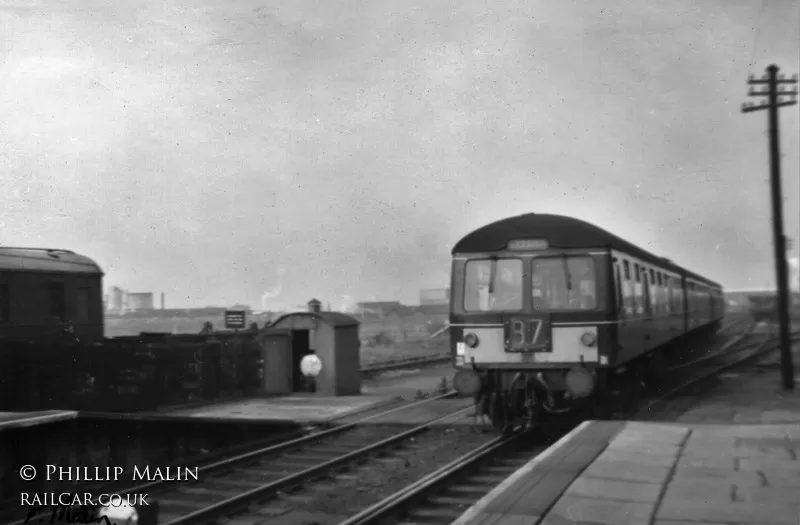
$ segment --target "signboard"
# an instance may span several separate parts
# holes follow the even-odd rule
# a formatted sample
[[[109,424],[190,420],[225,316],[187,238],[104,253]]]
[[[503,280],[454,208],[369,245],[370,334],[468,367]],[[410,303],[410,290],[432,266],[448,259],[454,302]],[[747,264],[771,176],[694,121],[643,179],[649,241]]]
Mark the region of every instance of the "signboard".
[[[246,312],[242,310],[227,310],[225,313],[225,329],[244,329],[246,326]]]
[[[302,358],[300,365],[301,370],[303,374],[307,377],[314,377],[318,376],[322,369],[322,363],[318,356],[314,354],[308,354]]]

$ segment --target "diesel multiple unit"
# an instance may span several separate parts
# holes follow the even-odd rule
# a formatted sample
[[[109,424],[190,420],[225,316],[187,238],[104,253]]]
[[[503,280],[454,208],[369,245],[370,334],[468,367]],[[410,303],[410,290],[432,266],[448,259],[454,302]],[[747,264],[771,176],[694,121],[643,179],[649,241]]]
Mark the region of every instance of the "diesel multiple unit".
[[[697,330],[716,330],[725,313],[722,286],[642,249],[594,225],[572,218],[554,215],[527,214],[492,223],[467,234],[452,249],[450,334],[454,363],[457,369],[454,384],[461,394],[480,397],[484,411],[498,427],[535,422],[542,412],[564,412],[585,404],[588,398],[598,411],[605,411],[612,393],[634,387],[660,361],[653,358],[664,345]]]

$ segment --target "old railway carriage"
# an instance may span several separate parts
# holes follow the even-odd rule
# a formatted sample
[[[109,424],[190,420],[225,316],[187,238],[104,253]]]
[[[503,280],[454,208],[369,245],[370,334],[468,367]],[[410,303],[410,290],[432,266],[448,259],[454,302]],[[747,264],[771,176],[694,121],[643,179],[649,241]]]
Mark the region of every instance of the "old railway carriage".
[[[587,404],[604,413],[614,392],[625,392],[641,382],[641,375],[655,367],[658,360],[651,359],[667,343],[699,329],[716,330],[725,312],[721,286],[583,221],[558,215],[526,214],[489,224],[466,235],[453,247],[450,330],[452,350],[457,371],[453,383],[460,393],[477,397],[495,425],[502,427],[531,424],[544,412],[564,412]]]
[[[67,250],[0,247],[0,341],[16,340],[36,343],[57,340],[98,340],[104,337],[102,286],[103,273],[99,266],[90,259]]]

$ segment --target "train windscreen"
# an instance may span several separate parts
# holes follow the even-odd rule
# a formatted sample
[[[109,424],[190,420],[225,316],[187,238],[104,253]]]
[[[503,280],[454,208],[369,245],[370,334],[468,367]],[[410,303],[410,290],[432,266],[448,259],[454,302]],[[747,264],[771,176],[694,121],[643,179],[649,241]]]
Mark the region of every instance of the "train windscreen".
[[[522,273],[523,265],[520,259],[512,258],[479,259],[471,260],[466,263],[465,277],[464,306],[465,311],[480,312],[507,311],[518,311],[522,309],[522,300],[523,290]]]
[[[593,310],[597,307],[596,294],[596,276],[594,262],[591,257],[583,256],[562,256],[558,257],[535,258],[532,262],[532,289],[534,309],[538,311]]]

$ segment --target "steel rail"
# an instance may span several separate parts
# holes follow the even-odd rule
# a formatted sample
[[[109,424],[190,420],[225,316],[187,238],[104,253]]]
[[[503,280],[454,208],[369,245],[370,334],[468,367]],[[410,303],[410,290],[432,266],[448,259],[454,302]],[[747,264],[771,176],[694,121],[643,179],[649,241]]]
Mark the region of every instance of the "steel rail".
[[[320,438],[341,433],[354,428],[363,423],[396,412],[417,407],[433,401],[457,397],[457,392],[450,391],[440,395],[397,407],[368,416],[353,422],[341,425],[319,432],[313,432],[304,436],[284,442],[251,451],[198,467],[198,479],[202,473],[207,475],[218,470],[236,466],[241,463],[250,461],[262,456],[289,450]],[[163,480],[158,480],[131,487],[126,487],[114,490],[115,494],[123,495],[145,493],[163,486],[169,485],[169,481]],[[26,519],[19,519],[5,523],[5,525],[22,525],[26,524]],[[95,489],[87,492],[95,493],[100,492],[104,489]],[[199,481],[192,481],[191,484],[203,483]]]
[[[319,464],[299,472],[260,486],[209,506],[187,514],[167,523],[166,525],[179,525],[189,523],[197,523],[215,519],[218,514],[223,514],[236,508],[249,505],[253,502],[266,498],[269,494],[274,493],[308,479],[317,477],[331,469],[354,460],[368,455],[373,452],[407,439],[427,430],[437,423],[450,419],[473,408],[472,405],[461,409],[375,443]]]
[[[448,478],[493,455],[503,448],[527,435],[527,433],[520,433],[507,437],[500,436],[450,463],[353,516],[338,523],[337,525],[370,525],[398,511],[401,506],[416,498],[420,497],[434,486],[442,483]],[[709,377],[775,350],[775,341],[771,338],[766,341],[756,342],[759,347],[756,351],[741,358],[714,368],[712,371],[697,376],[679,385],[638,410],[637,412],[649,410],[695,384]],[[752,324],[744,334],[725,344],[720,351],[693,361],[688,365],[695,365],[721,356],[729,352],[730,348],[753,334],[756,324]],[[737,350],[737,353],[752,347],[754,343],[750,343]],[[746,320],[740,320],[731,324],[739,325]],[[684,369],[683,365],[669,371]]]
[[[460,472],[495,453],[504,447],[522,438],[527,433],[519,433],[509,436],[499,436],[451,462],[432,473],[409,485],[368,508],[336,525],[365,525],[376,519],[380,519],[393,512],[399,507],[455,474]]]
[[[634,416],[647,412],[650,413],[642,419],[648,419],[657,414],[657,408],[681,392],[701,382],[732,368],[739,366],[768,354],[777,350],[777,341],[772,337],[764,341],[753,344],[746,344],[733,352],[740,353],[750,350],[753,346],[757,346],[756,350],[752,350],[741,357],[719,365],[696,375],[672,388],[665,393],[656,398],[651,400],[642,407],[637,409]],[[800,337],[800,332],[795,332],[792,337],[792,341],[797,341]],[[714,357],[720,357],[721,353],[717,353]]]

